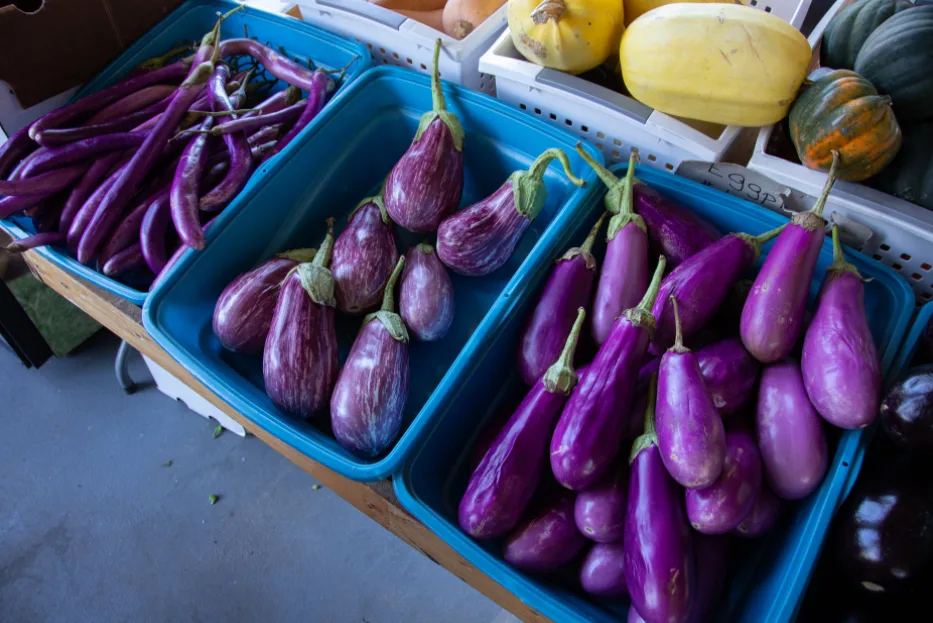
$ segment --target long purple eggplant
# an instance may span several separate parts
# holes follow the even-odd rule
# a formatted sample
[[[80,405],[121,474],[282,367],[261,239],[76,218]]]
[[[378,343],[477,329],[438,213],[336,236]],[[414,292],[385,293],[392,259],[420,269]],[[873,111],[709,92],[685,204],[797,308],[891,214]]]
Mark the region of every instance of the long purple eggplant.
[[[323,70],[315,70],[306,104],[300,116],[282,138],[277,142],[275,147],[264,157],[268,159],[279,153],[297,137],[301,131],[311,123],[323,109],[329,98],[336,88],[334,80]]]
[[[526,385],[533,385],[554,361],[562,349],[580,307],[588,307],[597,270],[597,262],[592,253],[593,244],[605,218],[604,213],[592,228],[581,246],[571,248],[556,262],[523,332],[518,355],[518,371]]]
[[[647,623],[645,619],[639,614],[634,605],[635,604],[630,604],[627,614],[626,621],[628,623]]]
[[[256,106],[257,110],[244,113],[235,121],[242,122],[248,119],[279,112],[298,103],[301,99],[301,90],[294,86],[290,86],[285,89],[272,94]],[[249,130],[245,127],[239,127],[235,126],[224,129],[219,129],[226,125],[234,122],[229,120],[227,123],[212,129],[212,133],[222,134],[231,131]],[[269,123],[264,123],[252,129],[254,131],[265,125],[269,125]],[[294,118],[300,115],[300,108],[299,111]]]
[[[444,264],[457,273],[469,276],[481,276],[489,274],[500,268],[508,261],[522,236],[543,207],[547,197],[547,188],[543,180],[544,173],[551,161],[558,158],[568,178],[575,185],[582,186],[584,182],[572,174],[566,154],[561,149],[551,148],[536,158],[527,171],[515,171],[505,183],[491,195],[443,220],[437,231],[437,252]],[[386,197],[387,207],[389,201],[387,193]]]
[[[403,255],[398,261],[386,285],[381,310],[366,316],[338,378],[331,400],[331,422],[335,438],[344,448],[361,456],[374,457],[389,448],[400,432],[404,408],[407,401],[409,388],[409,335],[401,318],[395,311],[394,289],[403,269],[405,260]]]
[[[199,203],[200,198],[199,189],[207,158],[209,147],[208,143],[209,135],[201,132],[193,138],[185,148],[178,163],[170,191],[170,203],[172,220],[183,244],[197,250],[202,250],[206,243],[205,237],[200,224]],[[201,129],[209,129],[213,123],[213,117],[204,120]]]
[[[15,254],[23,253],[27,250],[44,246],[63,245],[65,242],[65,235],[56,231],[54,232],[47,232],[35,234],[22,239],[16,240],[7,245],[5,249],[8,253]]]
[[[834,261],[827,270],[816,311],[805,334],[801,363],[804,385],[811,402],[824,419],[835,426],[846,429],[861,429],[873,422],[879,410],[882,378],[878,354],[865,312],[863,281],[855,266],[845,260],[837,226],[832,226]]]
[[[735,534],[745,537],[757,537],[766,533],[776,524],[780,514],[781,502],[767,486],[763,485],[750,512],[733,531]]]
[[[104,263],[116,254],[139,240],[141,224],[153,201],[164,200],[169,196],[169,187],[166,185],[144,195],[144,197],[135,207],[128,211],[107,241],[99,254],[99,262]]]
[[[587,541],[574,526],[573,512],[575,493],[557,489],[550,499],[511,533],[505,541],[503,555],[506,562],[524,571],[543,573],[553,571],[570,562],[585,548]]]
[[[264,127],[277,124],[295,122],[307,107],[307,100],[302,100],[280,110],[268,112],[264,110],[262,114],[258,114],[250,117],[245,114],[234,120],[218,125],[211,129],[211,134],[219,136],[241,132],[254,132]]]
[[[221,42],[219,48],[219,57],[226,58],[243,54],[251,56],[261,62],[265,71],[288,84],[293,85],[307,92],[313,90],[315,70],[308,69],[269,47],[253,39],[239,38],[241,39],[228,39]],[[351,64],[357,60],[355,57]]]
[[[224,206],[237,195],[246,183],[253,165],[246,134],[242,132],[223,134],[223,140],[229,156],[229,167],[223,180],[198,200],[199,208],[203,210],[216,210]],[[237,119],[233,112],[236,108],[225,88],[229,75],[229,69],[226,65],[218,64],[208,84],[208,90],[212,111],[216,113],[230,113],[230,119]],[[245,99],[246,80],[234,95],[235,100]]]
[[[103,198],[120,176],[126,165],[124,163],[104,179],[99,185],[87,198],[75,214],[67,233],[67,246],[72,253],[76,252],[81,239],[95,215]]]
[[[111,277],[117,277],[129,272],[146,267],[139,243],[137,242],[122,250],[115,254],[104,262],[101,268],[101,272],[105,275]]]
[[[47,148],[64,147],[71,143],[117,133],[131,132],[143,132],[151,130],[161,117],[162,113],[167,109],[172,100],[171,96],[137,111],[112,120],[91,125],[86,124],[77,127],[43,130],[42,135],[43,144]]]
[[[694,213],[677,204],[643,182],[636,182],[633,188],[635,211],[645,220],[651,240],[661,253],[667,257],[671,268],[675,268],[686,259],[717,241],[722,235],[714,226]]]
[[[590,594],[606,597],[618,597],[628,594],[625,573],[625,561],[624,544],[620,541],[613,543],[596,543],[587,554],[582,565],[580,573],[580,583],[584,591]]]
[[[581,156],[597,173],[608,189],[604,199],[606,209],[613,214],[608,226],[605,255],[593,306],[592,333],[597,344],[604,343],[616,319],[626,310],[636,306],[644,294],[647,287],[649,273],[647,228],[643,218],[633,211],[633,186],[636,152],[632,149],[625,178],[621,181],[594,159],[578,143],[576,149]]]
[[[7,218],[27,209],[33,208],[46,199],[52,196],[52,193],[47,195],[13,196],[8,196],[0,197],[0,218]]]
[[[409,249],[405,255],[406,261],[399,292],[399,312],[411,334],[421,341],[433,341],[441,339],[448,333],[454,319],[454,293],[451,278],[431,245],[422,243]]]
[[[33,177],[19,179],[12,181],[0,180],[0,196],[27,196],[46,197],[68,187],[80,178],[91,164],[79,163],[38,174]]]
[[[164,100],[173,94],[178,84],[155,84],[135,91],[99,110],[85,121],[82,125],[94,125],[115,120]]]
[[[257,354],[262,353],[272,322],[282,283],[292,269],[303,262],[312,262],[318,250],[304,248],[280,253],[255,268],[236,277],[222,292],[215,305],[212,323],[214,333],[224,347],[235,352]]]
[[[735,337],[708,345],[696,351],[696,357],[708,394],[721,415],[725,416],[737,412],[748,403],[755,394],[760,366],[759,362],[745,349],[740,339]]]
[[[579,492],[575,502],[574,517],[578,529],[588,538],[599,543],[610,543],[621,541],[624,534],[624,523],[628,486],[628,467],[626,461],[621,460],[596,484]]]
[[[708,535],[700,533],[693,533],[692,538],[693,548],[696,562],[697,578],[695,595],[691,607],[687,623],[706,623],[712,619],[726,583],[727,575],[730,544],[729,537],[720,535]]]
[[[787,356],[794,347],[804,329],[806,305],[810,284],[824,238],[825,221],[822,216],[826,201],[835,181],[838,153],[834,152],[832,165],[820,197],[812,210],[795,214],[774,244],[756,278],[742,312],[740,332],[743,343],[749,352],[762,363],[773,363]]]
[[[140,225],[140,239],[141,251],[148,267],[158,276],[166,266],[170,257],[170,253],[166,245],[166,237],[168,230],[172,225],[171,218],[170,200],[169,196],[162,196],[150,204]]]
[[[333,293],[333,277],[328,267],[333,245],[333,219],[329,219],[327,235],[312,262],[301,263],[290,272],[282,284],[263,354],[263,374],[267,393],[274,404],[286,411],[306,418],[326,409],[338,372],[338,347],[334,320],[336,304]]]
[[[657,443],[664,464],[675,481],[686,488],[703,488],[713,484],[722,472],[725,456],[725,432],[721,417],[706,388],[696,356],[683,345],[678,302],[671,294],[671,306],[674,310],[676,333],[674,344],[662,357],[658,374],[658,388],[656,417]]]
[[[822,422],[807,395],[799,365],[790,359],[764,367],[761,376],[756,414],[757,438],[768,484],[779,497],[790,500],[800,499],[810,494],[822,481],[828,465],[828,450]]]
[[[374,196],[362,200],[348,218],[348,225],[338,237],[334,247],[332,270],[335,280],[335,291],[338,308],[341,312],[357,314],[369,312],[376,308],[382,299],[389,278],[399,259],[392,227],[381,196]]]
[[[423,115],[411,146],[393,168],[386,182],[385,199],[386,207],[391,218],[402,227],[415,232],[428,233],[436,231],[443,220],[459,206],[463,187],[463,149],[464,133],[457,116],[446,110],[446,104],[440,80],[438,65],[441,43],[439,38],[435,45],[432,75],[432,110]]]
[[[697,582],[691,536],[683,511],[681,490],[665,468],[657,442],[655,423],[655,394],[656,380],[652,379],[648,405],[645,414],[645,431],[633,444],[631,456],[629,495],[625,518],[624,546],[626,583],[633,607],[645,620],[650,622],[685,623],[688,619],[695,596]]]
[[[125,158],[130,158],[129,154],[125,152],[107,154],[95,160],[89,169],[72,188],[63,208],[60,224],[60,229],[67,233],[76,215],[84,203],[102,181],[112,173],[114,168]]]
[[[705,534],[723,534],[732,530],[747,516],[753,507],[762,483],[762,465],[758,450],[752,437],[743,430],[734,430],[726,433],[726,446],[725,459],[722,473],[715,483],[703,489],[686,489],[686,506],[687,516],[694,529]]]
[[[585,316],[584,308],[580,308],[574,325],[557,360],[529,391],[522,402],[499,432],[471,477],[459,505],[458,517],[461,528],[475,538],[495,538],[506,534],[519,522],[539,484],[544,467],[548,441],[554,424],[578,380],[573,365],[574,354]]]
[[[39,147],[29,136],[29,126],[27,126],[8,137],[6,141],[0,145],[0,179],[7,179],[7,175],[13,168],[18,163]]]
[[[550,446],[550,460],[553,473],[560,484],[574,490],[585,489],[599,479],[617,454],[623,434],[629,423],[638,372],[644,360],[654,325],[654,319],[649,310],[657,293],[666,262],[663,255],[659,260],[653,279],[638,307],[625,311],[616,321],[606,341],[585,373],[581,375],[579,384],[564,408],[553,435]]]

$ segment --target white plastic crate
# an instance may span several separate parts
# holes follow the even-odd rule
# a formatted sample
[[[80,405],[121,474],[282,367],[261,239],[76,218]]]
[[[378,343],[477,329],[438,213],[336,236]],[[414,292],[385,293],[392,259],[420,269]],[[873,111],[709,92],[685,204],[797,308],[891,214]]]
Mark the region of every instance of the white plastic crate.
[[[642,163],[660,169],[675,170],[683,160],[721,161],[743,128],[692,121],[683,121],[655,110],[627,96],[572,75],[539,66],[526,60],[515,48],[507,30],[480,59],[479,70],[495,77],[496,97],[574,132],[600,149],[610,165],[627,159],[632,147],[638,148]],[[750,0],[749,5],[777,16],[800,28],[810,4],[810,0]]]
[[[392,11],[361,0],[296,0],[304,20],[327,30],[363,43],[370,49],[375,65],[383,64],[409,68],[430,75],[436,38],[441,38],[443,42],[438,70],[444,79],[489,94],[494,94],[495,82],[490,76],[480,73],[479,58],[506,26],[506,8],[505,4],[462,40],[458,40],[425,25]]]
[[[831,221],[835,212],[864,226],[871,231],[871,236],[854,244],[855,248],[900,272],[914,288],[920,302],[933,299],[933,211],[857,183],[837,181],[825,207],[824,217]],[[758,172],[802,194],[805,207],[811,207],[825,184],[827,174],[767,153],[768,145],[777,126],[771,126],[760,131],[748,168]],[[828,23],[844,6],[846,0],[838,0],[815,28],[810,38],[811,47],[816,48]]]

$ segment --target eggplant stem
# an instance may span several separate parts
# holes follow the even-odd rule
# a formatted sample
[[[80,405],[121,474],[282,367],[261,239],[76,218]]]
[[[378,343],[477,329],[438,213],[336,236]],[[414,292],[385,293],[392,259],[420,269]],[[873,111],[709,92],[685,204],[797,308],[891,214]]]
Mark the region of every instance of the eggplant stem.
[[[637,308],[641,310],[650,312],[658,295],[666,266],[666,256],[660,255],[655,272],[649,285],[644,295]]]
[[[584,307],[579,307],[575,321],[567,338],[561,353],[556,362],[549,367],[542,379],[546,392],[566,395],[570,394],[578,382],[578,377],[574,369],[574,356],[586,314]]]
[[[832,224],[831,229],[831,234],[833,246],[833,261],[826,273],[833,273],[840,274],[846,272],[850,272],[854,274],[865,283],[869,281],[862,278],[856,266],[846,260],[840,234],[840,230],[837,224]]]
[[[324,239],[312,262],[313,265],[318,266],[327,267],[330,263],[331,256],[334,244],[334,218],[330,217],[326,221],[328,229]]]
[[[405,263],[405,256],[401,255],[386,284],[381,311],[394,313],[395,304],[394,295],[394,288],[400,276]]]
[[[604,221],[609,213],[607,212],[603,212],[590,231],[580,248],[581,253],[591,253],[593,246]]]
[[[626,176],[622,186],[622,194],[619,215],[628,215],[633,213],[633,190],[635,162],[637,157],[637,150],[633,148],[631,151],[626,172]]]
[[[339,75],[341,80],[347,71],[360,57],[359,55],[354,55],[348,63],[341,68],[327,71],[324,73]]]
[[[576,150],[581,157],[597,174],[597,175],[608,188],[613,188],[618,184],[619,180],[615,175],[596,160],[583,148],[582,142],[576,143]]]
[[[315,255],[316,255],[317,249],[311,248],[299,248],[277,253],[275,257],[282,259],[288,259],[296,261],[300,263],[308,262],[312,262]]]
[[[570,164],[565,152],[558,148],[549,148],[535,159],[528,170],[528,175],[538,180],[542,180],[545,172],[550,163],[555,159],[559,160],[568,179],[577,186],[583,186],[585,182],[573,174],[570,168]]]
[[[220,117],[232,115],[237,115],[254,112],[262,114],[262,108],[253,108],[251,109],[237,109],[229,111],[190,111],[186,114],[196,117]]]
[[[657,437],[655,416],[657,395],[658,374],[654,373],[651,377],[648,390],[648,398],[644,416],[644,432],[633,442],[628,464],[632,463],[640,452],[654,444],[657,444]]]
[[[837,169],[840,158],[839,152],[833,149],[832,154],[832,162],[830,170],[828,174],[826,182],[819,198],[810,212],[822,218],[823,211],[830,192],[836,180]]]
[[[788,223],[786,223],[775,229],[765,232],[757,236],[755,236],[755,240],[761,245],[762,245],[777,237],[786,227]]]
[[[675,342],[671,350],[680,353],[688,352],[690,349],[685,348],[683,343],[682,326],[677,299],[672,293],[668,298],[672,306],[675,323]]]
[[[443,92],[441,86],[439,70],[439,59],[442,42],[441,38],[436,38],[435,47],[433,55],[433,60],[431,82],[433,112],[439,112],[446,111],[446,104]]]
[[[842,248],[839,232],[839,227],[834,223],[831,227],[831,234],[833,245],[833,264],[839,264],[846,263],[844,252]]]
[[[149,71],[161,68],[167,64],[167,61],[176,56],[192,50],[194,45],[190,44],[174,48],[160,56],[150,58],[140,63],[136,68],[145,71]]]

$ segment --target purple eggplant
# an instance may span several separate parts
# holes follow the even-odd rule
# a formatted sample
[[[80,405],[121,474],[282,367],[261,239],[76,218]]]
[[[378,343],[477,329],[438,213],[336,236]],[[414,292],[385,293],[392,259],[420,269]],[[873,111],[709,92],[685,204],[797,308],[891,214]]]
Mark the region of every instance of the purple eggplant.
[[[105,263],[118,252],[139,241],[141,224],[153,202],[167,200],[169,196],[169,188],[168,184],[158,189],[159,181],[155,180],[152,186],[156,188],[154,191],[144,194],[142,199],[135,207],[128,211],[107,241],[99,254],[99,262]]]
[[[688,620],[695,597],[697,581],[691,535],[683,510],[681,489],[666,471],[657,442],[655,422],[655,397],[656,380],[652,378],[648,406],[645,413],[645,431],[633,444],[631,456],[629,495],[625,518],[624,549],[626,582],[632,605],[645,620],[653,622],[683,623]]]
[[[584,309],[580,307],[574,326],[566,340],[562,353],[556,361],[529,391],[522,402],[499,432],[471,477],[459,506],[458,516],[461,529],[475,538],[496,538],[509,532],[520,520],[537,488],[546,463],[547,444],[554,424],[577,381],[577,376],[573,366],[573,358],[585,315]],[[573,508],[569,519],[573,523]]]
[[[12,181],[0,180],[0,196],[34,197],[43,198],[50,196],[61,190],[70,186],[86,172],[90,164],[79,163],[70,166],[41,173],[33,177],[17,179]],[[35,162],[38,157],[31,159]]]
[[[22,171],[23,177],[31,177],[78,162],[90,160],[99,154],[116,151],[122,151],[128,148],[135,148],[142,144],[148,134],[144,132],[126,132],[92,138],[76,142],[65,146],[43,150],[42,153],[31,159],[28,165]]]
[[[219,56],[223,58],[240,55],[248,55],[258,60],[262,65],[265,71],[286,83],[307,91],[313,90],[315,82],[315,75],[318,70],[311,70],[280,53],[254,39],[242,38],[238,39],[228,39],[221,42],[219,46]],[[353,58],[348,67],[357,61],[358,57]]]
[[[75,217],[84,203],[102,181],[110,175],[116,167],[122,166],[124,159],[128,160],[132,153],[111,153],[96,159],[87,171],[71,189],[64,205],[60,222],[60,231],[68,232]]]
[[[553,571],[574,559],[586,546],[587,541],[576,528],[573,518],[573,513],[575,493],[558,489],[553,493],[553,497],[512,532],[505,541],[503,554],[505,561],[524,571],[543,573]]]
[[[257,354],[262,353],[272,322],[282,283],[294,267],[303,262],[313,262],[317,249],[297,249],[278,254],[257,267],[238,276],[223,290],[215,305],[213,316],[213,331],[224,347],[235,352]]]
[[[573,175],[565,153],[556,147],[547,150],[534,161],[527,171],[517,171],[493,194],[445,219],[437,230],[437,252],[444,264],[457,273],[469,276],[484,276],[500,268],[508,261],[521,237],[544,206],[547,195],[547,188],[543,180],[544,173],[552,160],[559,159],[568,178],[576,185],[581,186],[585,183]]]
[[[172,220],[183,244],[197,250],[202,250],[206,243],[205,237],[200,224],[199,203],[199,188],[206,162],[209,148],[208,142],[209,134],[199,133],[186,146],[178,163],[170,192],[170,201]],[[209,129],[213,123],[213,117],[208,117],[200,127],[202,131]]]
[[[757,537],[766,533],[776,524],[780,514],[781,501],[768,487],[763,485],[760,490],[751,511],[732,532],[744,537]]]
[[[605,218],[605,214],[598,219],[581,246],[569,249],[556,263],[528,321],[521,338],[518,359],[518,371],[526,385],[533,385],[558,356],[570,331],[579,308],[588,306],[597,269],[596,260],[591,251],[597,235]]]
[[[641,181],[633,185],[635,211],[643,218],[647,226],[650,239],[662,254],[667,257],[671,268],[675,268],[686,259],[719,240],[722,234],[712,225],[694,213],[684,208]]]
[[[245,131],[223,134],[223,140],[229,156],[229,167],[222,181],[201,197],[198,202],[200,210],[217,210],[226,205],[240,192],[248,179],[253,166],[250,149]],[[245,76],[241,85],[232,97],[227,94],[225,86],[229,77],[229,69],[226,65],[218,64],[208,84],[209,98],[213,113],[229,113],[229,119],[237,119],[234,111],[240,103],[246,99],[246,86],[249,76]]]
[[[435,44],[432,78],[432,91],[433,109],[423,115],[411,146],[392,169],[386,182],[385,205],[392,220],[410,231],[428,233],[436,231],[443,220],[459,206],[463,187],[463,152],[464,133],[457,116],[447,110],[439,75],[438,65],[441,43],[439,38]]]
[[[26,250],[45,246],[59,246],[65,244],[65,235],[59,232],[55,231],[53,232],[46,232],[34,234],[18,240],[13,241],[3,249],[9,253],[14,254],[24,253]]]
[[[925,364],[908,369],[889,390],[880,407],[881,424],[889,439],[899,446],[914,449],[922,453],[929,453],[933,448],[933,365]]]
[[[696,356],[683,345],[678,302],[671,294],[671,306],[674,312],[676,332],[674,344],[662,357],[658,374],[658,388],[656,417],[657,443],[664,464],[675,481],[686,488],[702,488],[712,485],[721,475],[725,457],[725,432],[721,417],[706,388]]]
[[[705,534],[723,534],[732,530],[749,514],[761,489],[762,473],[761,459],[757,448],[751,436],[743,430],[734,430],[726,433],[726,452],[722,473],[715,483],[703,489],[686,489],[686,505],[687,515],[694,529]]]
[[[713,343],[696,351],[696,356],[707,392],[721,415],[725,416],[736,412],[746,405],[755,394],[759,372],[761,367],[758,361],[752,357],[744,347],[740,339],[736,337]]]
[[[634,213],[632,191],[634,176],[636,151],[631,152],[625,178],[621,181],[588,154],[579,142],[576,149],[581,156],[597,173],[608,189],[604,199],[606,209],[613,214],[608,226],[605,256],[593,305],[592,332],[597,345],[604,343],[616,319],[627,309],[635,307],[644,295],[648,282],[648,237],[646,225],[642,217]]]
[[[640,615],[633,604],[630,604],[627,614],[626,621],[628,623],[647,623],[645,619]]]
[[[882,378],[878,353],[868,323],[865,310],[863,281],[855,266],[845,260],[837,226],[832,226],[834,261],[827,270],[816,311],[805,334],[801,363],[804,385],[811,402],[823,419],[838,427],[846,429],[859,429],[868,426],[875,418],[879,409]]]
[[[807,299],[813,274],[823,241],[825,222],[822,216],[826,201],[835,180],[838,153],[833,153],[833,163],[821,195],[812,210],[795,214],[786,228],[782,231],[760,269],[742,312],[740,332],[743,343],[749,352],[762,363],[771,363],[781,360],[791,352],[804,329]]]
[[[314,71],[308,97],[307,102],[300,116],[275,146],[264,158],[268,159],[279,153],[295,139],[318,115],[326,104],[331,94],[336,88],[335,81],[324,71],[319,69]]]
[[[27,126],[9,136],[6,141],[0,144],[0,179],[8,179],[8,175],[17,163],[21,161],[37,149],[38,145],[30,138],[29,133],[30,126]]]
[[[409,249],[406,253],[406,262],[400,285],[399,302],[400,314],[412,335],[420,341],[434,341],[443,338],[448,332],[452,324],[454,315],[454,296],[453,287],[449,274],[437,256],[434,247],[424,242]]]
[[[578,529],[588,538],[599,543],[612,543],[621,540],[624,534],[624,523],[628,484],[628,470],[626,461],[618,461],[618,465],[612,469],[596,484],[579,492],[575,504],[574,517]]]
[[[94,125],[115,120],[164,100],[172,95],[177,87],[177,84],[157,84],[142,88],[106,106],[84,121],[82,125]]]
[[[761,375],[756,416],[757,436],[766,479],[775,494],[784,499],[793,500],[805,497],[818,487],[825,475],[828,463],[827,444],[821,419],[808,398],[799,365],[790,359],[764,367]]]
[[[362,200],[348,218],[348,225],[335,242],[332,265],[335,282],[335,293],[339,311],[356,314],[370,312],[378,306],[383,297],[387,282],[399,258],[390,221],[381,196],[375,196]]]
[[[154,274],[159,275],[168,263],[170,253],[166,243],[166,235],[172,224],[171,218],[170,201],[169,197],[161,197],[150,204],[140,225],[140,243],[143,256],[147,264]],[[259,349],[261,351],[262,343]]]
[[[623,433],[628,427],[638,372],[644,360],[654,323],[654,319],[649,310],[654,302],[665,267],[665,259],[663,255],[659,260],[653,279],[638,307],[625,311],[616,321],[609,336],[586,371],[582,374],[577,388],[565,406],[552,437],[550,447],[550,459],[552,470],[559,483],[568,488],[576,490],[584,489],[595,483],[603,474],[618,452]]]
[[[282,283],[263,353],[263,374],[267,394],[275,405],[288,412],[307,418],[325,409],[338,373],[338,347],[334,320],[336,303],[333,293],[333,276],[328,268],[333,244],[333,219],[328,219],[328,234],[312,261],[299,264],[290,271]]]
[[[730,542],[729,537],[720,535],[708,535],[695,532],[692,536],[693,549],[695,555],[697,574],[696,590],[687,623],[706,623],[711,620],[726,584]]]
[[[394,289],[405,262],[404,255],[398,261],[386,284],[381,310],[366,316],[338,378],[331,400],[331,422],[335,438],[344,448],[361,456],[374,457],[387,449],[400,433],[402,417],[409,390],[409,336],[403,321],[395,311]]]
[[[108,277],[117,277],[131,271],[146,267],[139,243],[137,242],[118,252],[104,262],[101,268],[101,272]]]
[[[619,597],[627,594],[627,590],[625,574],[625,556],[623,543],[619,541],[614,543],[598,543],[593,546],[585,557],[580,573],[580,583],[584,591],[590,594],[607,597]]]

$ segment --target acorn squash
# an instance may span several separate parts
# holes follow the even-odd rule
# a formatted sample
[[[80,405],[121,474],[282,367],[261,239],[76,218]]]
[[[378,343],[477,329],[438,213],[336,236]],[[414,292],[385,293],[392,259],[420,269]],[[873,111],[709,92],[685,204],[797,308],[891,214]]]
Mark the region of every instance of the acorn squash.
[[[832,152],[838,150],[840,157],[837,169],[837,178],[852,181],[862,181],[878,173],[893,160],[902,142],[901,130],[892,110],[890,96],[880,96],[870,82],[851,70],[836,70],[818,79],[801,94],[791,109],[788,121],[791,139],[803,164],[810,168],[828,171],[832,163]]]
[[[871,182],[873,186],[888,193],[926,208],[933,210],[933,122],[922,125],[904,128],[904,136],[902,148],[895,159],[877,176]]]
[[[743,6],[724,4],[672,4],[652,10],[633,22],[623,35],[620,50],[620,63],[625,84],[632,96],[647,105],[670,115],[729,125],[758,126],[773,124],[785,116],[805,76],[812,53],[807,41],[797,29],[769,13]]]
[[[824,33],[821,45],[821,61],[823,66],[839,69],[853,69],[857,54],[870,34],[879,26],[896,13],[912,6],[907,0],[859,0],[844,9],[833,18]]]

